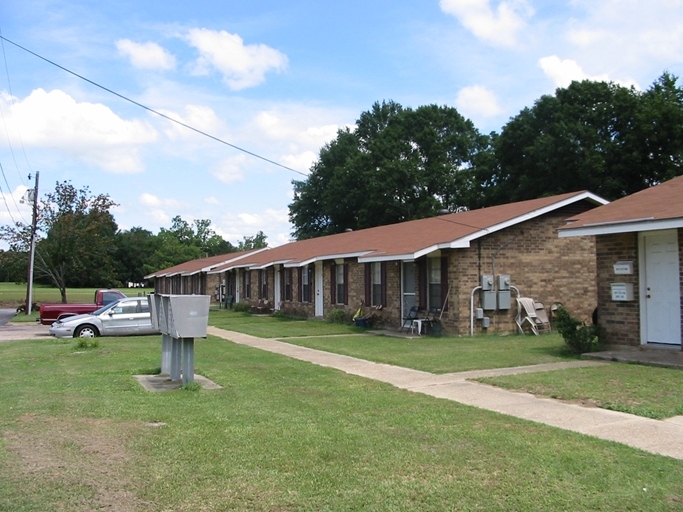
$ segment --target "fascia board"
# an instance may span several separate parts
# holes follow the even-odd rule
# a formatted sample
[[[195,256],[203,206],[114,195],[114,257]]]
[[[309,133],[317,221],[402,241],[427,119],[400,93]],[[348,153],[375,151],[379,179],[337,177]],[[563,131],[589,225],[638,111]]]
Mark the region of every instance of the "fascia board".
[[[505,221],[452,241],[448,247],[453,249],[460,248],[469,248],[472,241],[484,236],[507,228],[530,220],[583,200],[588,200],[598,205],[608,204],[610,202],[590,192],[583,192],[574,196],[565,199],[542,208],[540,208]]]
[[[314,263],[318,261],[323,261],[346,258],[361,258],[365,255],[373,253],[375,251],[359,251],[361,252],[349,253],[332,254],[317,256],[301,261],[290,261],[290,263],[284,263],[285,268],[303,267],[309,264]]]
[[[220,263],[216,263],[201,269],[200,272],[204,272],[211,273],[212,270],[216,268],[230,263],[235,262],[254,255],[269,249],[271,248],[267,247],[265,248],[261,248],[234,258],[229,258]]]
[[[219,269],[208,272],[208,274],[218,274],[237,269],[252,269],[257,268],[255,263],[244,263],[232,265]]]
[[[375,256],[359,257],[358,260],[359,263],[370,263],[374,262],[395,261],[411,261],[415,259],[415,255],[411,253],[412,254],[403,254],[389,255]]]
[[[617,223],[585,226],[575,228],[567,227],[558,230],[558,236],[562,238],[579,236],[600,235],[650,231],[669,229],[683,228],[683,219],[680,218],[676,219],[669,219],[646,221],[629,221],[621,223]]]

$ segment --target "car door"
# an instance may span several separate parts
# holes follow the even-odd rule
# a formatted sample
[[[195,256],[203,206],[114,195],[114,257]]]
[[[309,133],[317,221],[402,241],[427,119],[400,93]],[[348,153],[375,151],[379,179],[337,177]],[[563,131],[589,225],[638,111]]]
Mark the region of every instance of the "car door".
[[[136,315],[138,304],[138,300],[126,300],[116,304],[106,312],[100,315],[103,329],[102,335],[112,336],[125,335],[137,333],[138,325],[138,319]]]

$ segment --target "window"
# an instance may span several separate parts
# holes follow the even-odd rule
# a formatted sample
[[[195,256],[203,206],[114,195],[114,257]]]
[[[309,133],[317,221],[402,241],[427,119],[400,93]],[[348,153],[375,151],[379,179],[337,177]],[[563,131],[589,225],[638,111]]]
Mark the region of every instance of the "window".
[[[267,269],[261,269],[259,273],[259,299],[268,299],[268,290]]]
[[[381,263],[377,262],[373,262],[371,265],[371,301],[370,305],[375,306],[382,304],[382,272]]]
[[[348,272],[348,266],[342,263],[343,264],[333,264],[331,267],[331,285],[330,289],[331,293],[331,304],[348,304],[347,282]]]
[[[335,265],[336,291],[336,304],[343,304],[345,301],[345,292],[344,271],[345,265]]]
[[[299,268],[299,273],[301,285],[300,288],[301,291],[300,296],[300,302],[311,302],[311,294],[313,279],[313,268],[309,266]]]
[[[428,307],[441,307],[442,285],[441,258],[428,258]]]
[[[292,301],[292,268],[285,268],[283,274],[283,279],[284,287],[283,285],[284,295],[284,301]]]
[[[245,270],[244,273],[244,281],[243,285],[245,298],[251,298],[251,273],[249,270]]]

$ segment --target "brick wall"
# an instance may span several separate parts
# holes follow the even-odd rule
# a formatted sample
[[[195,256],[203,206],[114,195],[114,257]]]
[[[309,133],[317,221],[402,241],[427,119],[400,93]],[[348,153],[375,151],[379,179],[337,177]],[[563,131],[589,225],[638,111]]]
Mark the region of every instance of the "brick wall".
[[[599,324],[603,331],[602,335],[604,342],[611,345],[616,344],[622,344],[636,346],[640,345],[640,322],[638,236],[638,232],[598,236],[596,241],[597,263]],[[611,300],[611,286],[613,282],[633,283],[635,300],[626,302]],[[615,275],[613,265],[618,261],[633,261],[633,275]]]
[[[589,322],[597,301],[595,246],[594,237],[558,238],[557,229],[566,224],[565,219],[577,213],[574,205],[511,227],[473,241],[471,248],[454,251],[449,259],[449,278],[453,285],[449,303],[451,311],[444,315],[444,328],[450,332],[460,334],[469,334],[470,314],[470,296],[472,289],[480,284],[479,276],[483,274],[510,274],[511,284],[519,290],[521,296],[530,297],[544,304],[548,312],[552,303],[559,302],[574,316]],[[511,310],[485,311],[485,315],[491,318],[491,326],[488,330],[481,329],[481,321],[474,321],[475,333],[488,332],[516,332],[515,318],[517,313],[514,289],[511,294]],[[480,296],[478,291],[475,295],[475,307],[480,306]]]

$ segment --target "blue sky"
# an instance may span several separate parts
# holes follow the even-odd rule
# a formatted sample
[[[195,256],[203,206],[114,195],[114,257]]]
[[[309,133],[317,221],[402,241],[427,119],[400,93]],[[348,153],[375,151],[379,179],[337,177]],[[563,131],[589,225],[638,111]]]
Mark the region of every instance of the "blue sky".
[[[322,145],[334,138],[338,129],[352,123],[376,101],[393,100],[409,108],[429,104],[454,106],[483,132],[499,131],[510,118],[542,96],[577,79],[609,80],[645,90],[665,69],[680,77],[683,66],[683,0],[389,0],[332,2],[304,0],[141,1],[5,0],[0,5],[0,31],[5,38],[123,95],[221,139],[306,174]],[[272,246],[289,240],[288,206],[292,198],[291,180],[305,177],[194,133],[112,95],[4,42],[0,72],[0,162],[5,173],[1,180],[0,225],[30,218],[30,210],[18,201],[32,184],[26,177],[40,170],[40,192],[54,190],[55,183],[68,180],[78,187],[88,186],[93,194],[106,193],[120,205],[112,211],[121,230],[139,226],[156,232],[178,214],[188,221],[210,218],[214,231],[233,243],[262,230]]]

